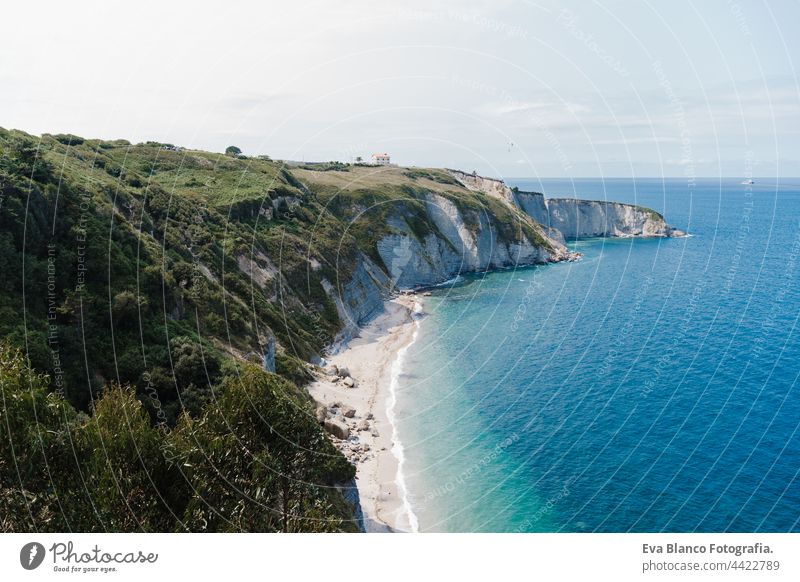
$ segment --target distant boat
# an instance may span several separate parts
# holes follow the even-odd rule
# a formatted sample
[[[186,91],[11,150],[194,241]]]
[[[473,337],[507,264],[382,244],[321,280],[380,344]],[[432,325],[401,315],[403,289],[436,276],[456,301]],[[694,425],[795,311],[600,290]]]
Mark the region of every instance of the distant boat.
[[[751,179],[747,179],[743,181],[740,183],[743,185],[753,185],[754,183],[755,182]]]

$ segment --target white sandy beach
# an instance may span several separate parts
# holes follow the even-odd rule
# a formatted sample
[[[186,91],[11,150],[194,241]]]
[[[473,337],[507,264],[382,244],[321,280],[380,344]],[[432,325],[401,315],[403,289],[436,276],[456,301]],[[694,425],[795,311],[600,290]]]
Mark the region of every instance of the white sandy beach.
[[[350,433],[347,439],[332,438],[334,442],[357,467],[356,481],[364,516],[365,529],[369,532],[407,532],[416,530],[416,520],[404,494],[404,486],[399,468],[402,457],[402,450],[397,441],[392,419],[393,393],[392,382],[396,380],[405,350],[414,340],[417,324],[412,316],[417,304],[414,295],[402,295],[385,303],[385,310],[371,322],[337,354],[328,358],[324,374],[309,387],[310,394],[318,404],[318,415],[326,414],[326,423],[334,423],[334,431],[346,429]]]

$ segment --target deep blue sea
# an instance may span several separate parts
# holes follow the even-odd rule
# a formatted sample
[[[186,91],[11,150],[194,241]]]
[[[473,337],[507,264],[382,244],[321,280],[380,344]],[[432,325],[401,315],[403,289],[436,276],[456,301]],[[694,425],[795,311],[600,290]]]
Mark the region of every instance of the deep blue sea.
[[[418,339],[409,350],[398,390],[397,419],[406,459],[404,473],[421,531],[672,532],[775,532],[800,531],[800,328],[800,179],[758,179],[752,188],[733,180],[638,179],[508,180],[510,184],[552,196],[632,202],[659,210],[671,225],[690,231],[692,237],[680,239],[597,239],[577,241],[570,246],[584,254],[581,261],[472,276],[427,298]]]

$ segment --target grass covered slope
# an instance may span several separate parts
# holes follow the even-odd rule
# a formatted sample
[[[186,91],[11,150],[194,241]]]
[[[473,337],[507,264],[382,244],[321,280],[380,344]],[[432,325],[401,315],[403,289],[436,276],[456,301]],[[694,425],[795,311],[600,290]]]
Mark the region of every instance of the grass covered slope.
[[[447,269],[457,269],[461,248],[431,215],[431,199],[448,201],[463,221],[462,236],[491,230],[490,245],[534,244],[546,255],[553,250],[538,224],[505,203],[469,191],[443,171],[330,164],[293,167],[266,159],[244,158],[177,148],[168,144],[89,140],[70,135],[36,136],[0,128],[0,338],[2,342],[2,508],[4,530],[243,530],[264,531],[353,529],[351,510],[333,485],[351,478],[354,470],[330,444],[313,415],[310,400],[301,386],[311,377],[309,366],[346,328],[356,326],[394,286],[391,267],[384,262],[388,241],[413,239],[419,249],[438,249],[417,262],[448,259]],[[59,479],[41,470],[58,465]]]
[[[0,132],[0,176],[2,188],[0,263],[7,278],[0,294],[0,334],[26,350],[35,368],[50,372],[54,384],[62,380],[67,400],[85,410],[93,393],[110,381],[135,383],[140,393],[149,387],[157,393],[170,422],[177,418],[176,402],[185,394],[190,402],[209,399],[203,388],[220,380],[229,354],[259,360],[273,337],[291,350],[278,352],[277,369],[290,377],[298,367],[291,357],[308,358],[319,352],[340,324],[316,278],[306,277],[307,257],[318,260],[320,274],[336,277],[336,265],[324,257],[329,249],[335,261],[339,250],[324,248],[329,239],[320,240],[310,255],[304,230],[317,219],[307,208],[289,205],[308,196],[287,182],[278,166],[270,162],[237,160],[205,153],[167,151],[156,145],[129,146],[115,142],[96,142],[44,137],[40,143],[18,132]],[[340,225],[323,222],[333,237],[343,236]],[[273,219],[258,221],[261,209],[273,213]]]

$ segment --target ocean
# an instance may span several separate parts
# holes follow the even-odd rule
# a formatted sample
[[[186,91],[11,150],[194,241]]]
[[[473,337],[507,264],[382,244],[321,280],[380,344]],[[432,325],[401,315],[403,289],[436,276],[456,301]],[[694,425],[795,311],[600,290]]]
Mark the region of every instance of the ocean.
[[[507,180],[522,190],[543,191],[547,197],[574,197],[636,203],[662,212],[668,223],[692,234],[682,239],[596,239],[575,241],[570,246],[584,255],[581,261],[466,276],[425,298],[426,317],[420,323],[417,339],[407,351],[396,387],[395,418],[404,453],[403,480],[420,531],[473,532],[784,532],[800,530],[800,395],[797,388],[800,369],[800,264],[800,179],[758,179],[752,187],[727,179],[655,179]]]

